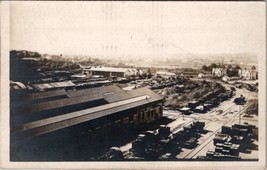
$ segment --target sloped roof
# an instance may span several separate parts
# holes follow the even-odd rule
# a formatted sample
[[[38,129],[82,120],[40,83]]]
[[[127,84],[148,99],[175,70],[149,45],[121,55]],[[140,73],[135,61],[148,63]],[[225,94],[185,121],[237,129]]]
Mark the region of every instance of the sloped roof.
[[[105,86],[90,88],[80,90],[72,91],[68,91],[68,96],[71,97],[86,95],[97,94],[103,94],[113,92],[121,91],[122,89],[115,85],[108,85],[110,86]]]
[[[39,90],[50,89],[54,88],[67,87],[75,86],[75,84],[70,81],[66,81],[62,82],[56,82],[50,83],[34,84],[32,85],[33,87],[39,89]]]
[[[48,101],[46,102],[29,105],[28,107],[25,107],[15,113],[16,114],[27,114],[34,113],[42,111],[49,110],[66,106],[69,106],[81,103],[92,101],[96,100],[103,99],[103,97],[99,95],[95,94],[90,95],[90,98],[87,97],[89,96],[81,96],[70,98],[66,98],[58,100],[52,101]]]
[[[96,94],[91,94],[89,100],[94,100],[91,96],[97,97],[101,96],[110,103],[91,108],[73,112],[36,121],[24,124],[19,125],[11,128],[12,135],[15,139],[19,138],[23,138],[29,136],[33,136],[43,134],[70,126],[88,121],[112,114],[146,104],[157,101],[162,100],[162,97],[161,97],[149,89],[147,88],[140,88],[135,90],[129,91],[124,91],[122,90],[114,92],[108,93],[106,95]],[[48,107],[54,107],[59,106],[52,101]],[[80,102],[76,99],[79,97],[73,97],[71,101],[75,101]],[[39,105],[32,108],[38,110],[41,105]],[[87,97],[87,95],[80,97]],[[62,101],[62,106],[64,103]]]
[[[67,92],[67,96],[70,98],[58,99],[60,100],[49,101],[41,103],[30,105],[24,109],[20,110],[20,113],[31,113],[48,110],[65,106],[70,106],[72,105],[95,100],[103,99],[105,98],[105,94],[118,91],[123,91],[118,86],[112,85],[110,86],[104,86],[96,88],[91,88],[82,90],[70,91]]]
[[[46,107],[46,103],[45,102],[51,103],[51,101],[57,103],[61,100],[66,98],[70,98],[75,97],[87,95],[102,93],[104,94],[107,93],[121,90],[118,86],[112,85],[108,86],[105,86],[93,88],[84,89],[80,90],[72,91],[65,91],[64,89],[41,92],[32,93],[19,96],[14,96],[15,100],[12,102],[11,102],[13,109],[18,108],[22,106],[29,105],[26,107],[34,107],[35,104],[42,103],[42,104],[44,108]]]
[[[72,91],[64,92],[64,94],[67,94],[68,98],[66,98],[38,103],[34,103],[23,107],[23,108],[19,109],[14,113],[12,114],[25,114],[36,113],[42,111],[49,110],[66,106],[69,106],[81,103],[97,100],[101,99],[105,99],[108,103],[111,103],[135,97],[142,95],[147,95],[158,98],[161,98],[152,91],[145,87],[130,91],[125,91],[120,88],[119,87],[114,85],[109,85],[111,86],[105,86],[94,88],[92,88],[81,90]],[[44,93],[45,97],[51,95],[51,93]],[[56,91],[61,95],[62,91]]]
[[[26,94],[19,96],[17,96],[18,101],[16,102],[21,102],[30,100],[34,100],[46,98],[62,95],[66,95],[67,94],[65,90],[63,89],[59,90],[57,90],[49,91],[39,92]]]

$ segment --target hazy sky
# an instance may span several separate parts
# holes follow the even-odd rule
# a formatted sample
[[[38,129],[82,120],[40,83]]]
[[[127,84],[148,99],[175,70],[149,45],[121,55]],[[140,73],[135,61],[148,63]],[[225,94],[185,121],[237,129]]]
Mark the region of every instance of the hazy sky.
[[[265,55],[265,2],[155,2],[74,2],[28,2],[11,2],[10,8],[11,10],[11,49],[22,50],[30,50],[42,53],[55,54],[68,54],[106,56],[125,56],[144,57],[153,56],[157,57],[162,56],[170,57],[180,53],[189,54],[230,53],[254,53],[258,55]]]

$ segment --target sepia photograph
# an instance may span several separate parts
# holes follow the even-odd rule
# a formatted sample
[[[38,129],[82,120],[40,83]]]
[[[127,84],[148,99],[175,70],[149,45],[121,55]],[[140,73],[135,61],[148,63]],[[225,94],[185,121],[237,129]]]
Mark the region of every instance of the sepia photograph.
[[[266,2],[244,2],[150,1],[15,1],[1,3],[1,9],[6,9],[6,13],[1,12],[1,163],[3,167],[30,168],[45,168],[44,162],[50,168],[80,168],[107,169],[154,169],[158,168],[179,169],[193,168],[198,169],[265,169],[266,116]]]

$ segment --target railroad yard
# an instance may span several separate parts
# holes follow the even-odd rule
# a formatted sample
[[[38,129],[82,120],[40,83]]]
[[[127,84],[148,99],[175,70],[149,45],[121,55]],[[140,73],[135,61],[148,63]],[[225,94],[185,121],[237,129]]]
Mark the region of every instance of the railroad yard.
[[[123,82],[113,82],[125,91],[130,91],[141,88],[148,88],[163,98],[163,115],[159,120],[146,124],[143,128],[134,130],[125,128],[123,132],[118,136],[110,136],[106,134],[98,134],[97,139],[89,141],[91,134],[87,132],[80,132],[74,131],[76,137],[58,135],[60,142],[50,149],[57,148],[57,154],[52,156],[54,160],[63,160],[67,159],[76,160],[94,160],[109,161],[113,160],[134,161],[154,161],[195,160],[199,161],[212,160],[258,160],[258,116],[257,103],[258,95],[256,83],[249,84],[236,82],[232,83],[211,79],[190,78],[180,75],[168,78],[156,77]],[[46,140],[42,136],[31,145],[36,151],[40,148],[46,148]],[[30,160],[50,160],[50,156],[37,156],[33,152],[33,156],[28,155]],[[50,137],[52,143],[58,139]],[[15,159],[26,159],[19,156]],[[82,152],[79,148],[85,148]],[[61,142],[61,146],[56,145]]]
[[[192,123],[197,121],[205,123],[204,130],[197,138],[195,146],[184,146],[178,143],[165,151],[159,157],[153,159],[166,160],[206,160],[207,152],[215,150],[214,139],[216,135],[221,132],[223,126],[231,126],[235,124],[245,124],[254,125],[257,129],[258,125],[258,116],[256,115],[246,116],[246,110],[253,104],[248,102],[245,105],[239,106],[234,103],[234,97],[230,98],[230,99],[223,102],[217,107],[212,109],[206,113],[202,114],[198,113],[193,113],[189,115],[184,115],[180,112],[175,110],[170,110],[166,109],[163,111],[163,115],[168,118],[174,120],[167,125],[173,134],[176,134]],[[257,139],[252,141],[253,148],[247,148],[239,153],[239,159],[258,160],[258,152],[257,147],[258,143]],[[137,157],[131,152],[132,142],[118,148],[124,153],[124,159],[130,160],[134,159],[140,160],[145,159],[143,156]],[[257,99],[257,93],[252,93],[244,89],[236,89],[236,96],[245,95],[247,100]],[[171,152],[179,148],[179,151],[175,153]]]
[[[226,169],[263,169],[266,165],[266,140],[266,107],[266,83],[265,78],[266,46],[265,38],[266,10],[262,2],[245,3],[167,2],[160,1],[142,2],[121,2],[117,1],[97,2],[48,2],[42,3],[26,2],[20,3],[15,1],[2,4],[1,8],[6,9],[2,18],[7,18],[8,22],[3,24],[3,40],[8,40],[2,51],[2,78],[1,84],[3,97],[0,103],[2,110],[1,118],[2,136],[1,164],[5,168],[64,168],[77,169],[81,168],[104,169],[209,169],[215,170]]]
[[[19,79],[16,72],[12,73],[14,80],[10,82],[11,88],[11,112],[12,145],[11,157],[15,160],[50,160],[93,161],[97,160],[106,161],[155,161],[194,160],[200,161],[215,160],[258,160],[258,79],[252,77],[252,71],[248,79],[242,75],[238,77],[217,76],[213,71],[200,73],[204,70],[195,70],[188,73],[186,69],[177,71],[176,73],[156,69],[151,73],[151,68],[127,68],[92,66],[82,67],[78,64],[71,62],[67,64],[62,61],[58,62],[46,60],[39,56],[33,63],[16,52],[11,52],[18,59],[13,62],[31,63],[38,70],[35,76],[30,77],[32,72],[19,68],[13,70],[25,72],[26,79]],[[25,135],[25,140],[17,141],[21,135]],[[30,140],[26,139],[27,135],[35,139]],[[28,114],[29,118],[24,117],[23,114]],[[243,70],[235,69],[236,73]],[[40,156],[39,152],[47,153]],[[25,101],[21,100],[25,94]],[[85,119],[79,118],[83,115]]]

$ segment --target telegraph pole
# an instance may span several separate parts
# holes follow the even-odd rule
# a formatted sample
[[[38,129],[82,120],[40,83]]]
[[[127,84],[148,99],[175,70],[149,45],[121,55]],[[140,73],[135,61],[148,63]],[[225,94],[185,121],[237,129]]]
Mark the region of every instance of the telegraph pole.
[[[241,105],[239,105],[239,124],[241,124]]]

